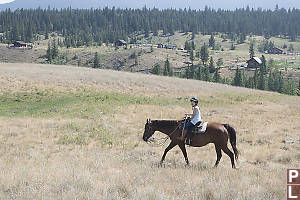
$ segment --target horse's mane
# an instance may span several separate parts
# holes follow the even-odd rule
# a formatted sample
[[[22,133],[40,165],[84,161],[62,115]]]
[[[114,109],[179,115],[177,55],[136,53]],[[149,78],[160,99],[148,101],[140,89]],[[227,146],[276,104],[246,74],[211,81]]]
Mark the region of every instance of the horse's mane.
[[[151,123],[153,123],[153,125],[168,126],[173,126],[177,125],[182,121],[176,120],[151,120]]]

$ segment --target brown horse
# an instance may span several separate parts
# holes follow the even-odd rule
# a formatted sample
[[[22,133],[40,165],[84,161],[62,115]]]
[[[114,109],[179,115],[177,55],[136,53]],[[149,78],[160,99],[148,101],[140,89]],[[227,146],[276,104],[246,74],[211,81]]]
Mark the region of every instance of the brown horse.
[[[213,122],[209,122],[207,126],[206,132],[202,134],[198,134],[194,136],[190,145],[194,147],[201,147],[206,145],[210,143],[214,143],[217,156],[217,159],[214,167],[217,167],[222,156],[221,150],[229,156],[231,160],[232,168],[236,169],[235,168],[234,155],[236,160],[238,159],[239,153],[238,149],[236,147],[236,132],[234,128],[227,124],[221,124]],[[189,165],[188,158],[184,142],[177,139],[182,133],[181,125],[183,121],[167,120],[156,120],[152,121],[147,119],[147,124],[146,122],[145,127],[143,139],[146,143],[150,137],[157,131],[161,132],[169,136],[171,140],[171,142],[165,150],[161,160],[159,164],[162,164],[168,151],[177,145],[179,146],[184,156],[187,165]],[[234,153],[227,147],[228,138],[229,138],[231,145],[233,149]]]

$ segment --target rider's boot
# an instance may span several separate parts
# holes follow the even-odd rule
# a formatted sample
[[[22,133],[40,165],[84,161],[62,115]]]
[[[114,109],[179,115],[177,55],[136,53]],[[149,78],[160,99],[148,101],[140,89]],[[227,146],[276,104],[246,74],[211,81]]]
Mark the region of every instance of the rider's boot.
[[[185,137],[186,136],[188,131],[186,130],[185,129],[181,137],[179,137],[177,138],[181,141],[184,141]]]

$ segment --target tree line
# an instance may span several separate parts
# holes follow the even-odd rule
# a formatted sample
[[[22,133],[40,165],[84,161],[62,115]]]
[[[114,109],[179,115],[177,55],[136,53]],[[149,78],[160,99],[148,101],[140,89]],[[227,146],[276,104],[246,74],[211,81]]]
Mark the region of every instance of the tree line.
[[[157,36],[159,30],[163,30],[163,33],[173,35],[176,31],[197,33],[210,34],[217,32],[229,34],[233,37],[237,36],[242,42],[246,35],[251,34],[269,36],[281,35],[289,38],[293,42],[300,33],[300,9],[279,9],[277,6],[275,10],[250,9],[249,7],[240,9],[232,10],[212,9],[207,7],[203,10],[181,9],[166,9],[160,10],[155,8],[151,9],[146,8],[140,9],[118,9],[114,8],[92,9],[73,9],[69,8],[65,9],[19,9],[14,11],[6,10],[0,12],[0,33],[5,33],[0,35],[0,41],[5,42],[12,42],[18,40],[29,42],[39,39],[39,35],[44,35],[47,39],[49,33],[56,32],[60,34],[65,38],[64,43],[67,46],[79,47],[78,46],[113,42],[120,38],[129,41],[134,33],[141,33],[148,37],[150,32]]]
[[[254,75],[248,75],[252,73],[245,73],[246,71],[238,67],[235,72],[234,78],[230,79],[231,78],[221,77],[220,72],[221,67],[223,64],[222,58],[219,58],[215,64],[214,57],[209,56],[209,47],[210,45],[213,49],[213,43],[211,39],[209,46],[208,46],[205,43],[196,54],[199,59],[199,64],[194,66],[194,57],[193,57],[195,49],[193,42],[186,42],[185,46],[190,54],[191,64],[186,67],[184,71],[175,72],[172,68],[168,58],[166,60],[163,67],[160,66],[160,64],[155,64],[151,71],[152,74],[168,76],[177,76],[183,78],[191,79],[195,79],[205,81],[226,84],[242,87],[271,91],[277,92],[290,95],[300,95],[300,79],[298,87],[292,79],[285,79],[285,72],[279,70],[275,63],[272,59],[267,61],[263,54],[261,58],[262,64],[255,70]],[[254,47],[251,43],[249,50],[250,59],[254,56]],[[172,73],[165,73],[169,71]]]

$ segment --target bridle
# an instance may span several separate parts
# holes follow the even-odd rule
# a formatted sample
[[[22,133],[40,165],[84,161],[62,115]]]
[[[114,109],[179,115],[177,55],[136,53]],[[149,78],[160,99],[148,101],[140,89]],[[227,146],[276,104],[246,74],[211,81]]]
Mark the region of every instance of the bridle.
[[[157,147],[163,146],[170,137],[171,140],[171,137],[180,126],[180,123],[170,134],[165,137],[157,139],[159,141],[164,141],[162,142],[161,142],[157,145],[155,145]],[[153,129],[150,124],[150,120],[148,123],[148,130],[151,131]],[[154,139],[153,141],[149,142],[146,143],[150,145],[151,142],[154,143]],[[155,146],[153,145],[151,145],[153,146]]]

